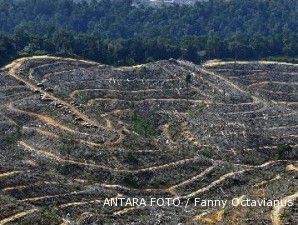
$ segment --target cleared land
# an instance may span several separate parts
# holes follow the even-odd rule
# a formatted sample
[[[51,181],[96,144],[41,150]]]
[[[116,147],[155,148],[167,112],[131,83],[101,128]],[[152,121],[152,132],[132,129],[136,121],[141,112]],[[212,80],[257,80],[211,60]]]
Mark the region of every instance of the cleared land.
[[[297,165],[297,102],[298,66],[293,64],[268,62],[224,62],[212,61],[199,66],[185,61],[168,60],[131,67],[113,67],[85,61],[45,56],[18,59],[0,70],[0,139],[1,143],[0,166],[0,224],[174,224],[297,224]],[[272,199],[295,202],[293,206],[259,207],[232,207],[230,203],[224,208],[213,206],[206,207],[196,206],[191,201],[188,207],[101,207],[104,198],[118,197],[171,197],[180,198],[184,205],[188,198],[215,199]]]

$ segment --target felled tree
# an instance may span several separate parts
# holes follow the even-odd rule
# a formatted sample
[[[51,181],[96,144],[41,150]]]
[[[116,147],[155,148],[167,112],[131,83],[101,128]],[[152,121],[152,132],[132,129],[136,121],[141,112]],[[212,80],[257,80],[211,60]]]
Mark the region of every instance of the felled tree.
[[[187,95],[187,102],[189,102],[189,88],[191,80],[191,76],[192,75],[188,74],[185,79],[186,83]]]

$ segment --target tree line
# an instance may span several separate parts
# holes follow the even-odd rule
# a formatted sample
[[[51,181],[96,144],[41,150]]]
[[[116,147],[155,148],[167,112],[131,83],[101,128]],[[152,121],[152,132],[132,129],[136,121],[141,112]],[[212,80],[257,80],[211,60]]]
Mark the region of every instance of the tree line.
[[[0,64],[23,55],[51,54],[86,58],[108,64],[115,65],[129,65],[163,59],[174,58],[181,58],[198,63],[202,60],[214,58],[253,59],[279,56],[296,58],[298,50],[297,37],[298,22],[296,12],[297,0],[232,0],[228,1],[218,0],[213,0],[198,2],[193,6],[182,6],[176,5],[160,8],[142,7],[133,7],[130,0],[121,0],[81,1],[76,3],[70,0],[0,0]]]

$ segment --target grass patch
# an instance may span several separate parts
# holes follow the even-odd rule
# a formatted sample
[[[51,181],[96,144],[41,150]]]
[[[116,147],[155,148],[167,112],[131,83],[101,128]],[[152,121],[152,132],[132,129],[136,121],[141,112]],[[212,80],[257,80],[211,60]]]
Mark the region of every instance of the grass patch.
[[[131,122],[133,130],[133,131],[142,136],[147,138],[149,137],[153,137],[158,135],[157,131],[154,127],[154,126],[150,120],[141,116],[137,114],[134,114],[131,118]]]

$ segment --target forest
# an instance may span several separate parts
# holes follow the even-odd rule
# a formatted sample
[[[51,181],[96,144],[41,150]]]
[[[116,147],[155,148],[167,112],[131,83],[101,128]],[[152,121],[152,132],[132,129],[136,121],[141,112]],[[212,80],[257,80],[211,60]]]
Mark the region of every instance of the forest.
[[[245,59],[278,58],[296,60],[298,49],[298,37],[297,0],[232,0],[228,1],[216,0],[197,2],[194,6],[178,5],[154,8],[142,6],[138,7],[133,7],[130,0],[95,0],[74,2],[70,0],[0,0],[0,65],[22,56],[46,54],[84,58],[112,65],[130,65],[164,59],[175,58],[185,59],[198,63],[203,60],[216,58],[229,59]]]

